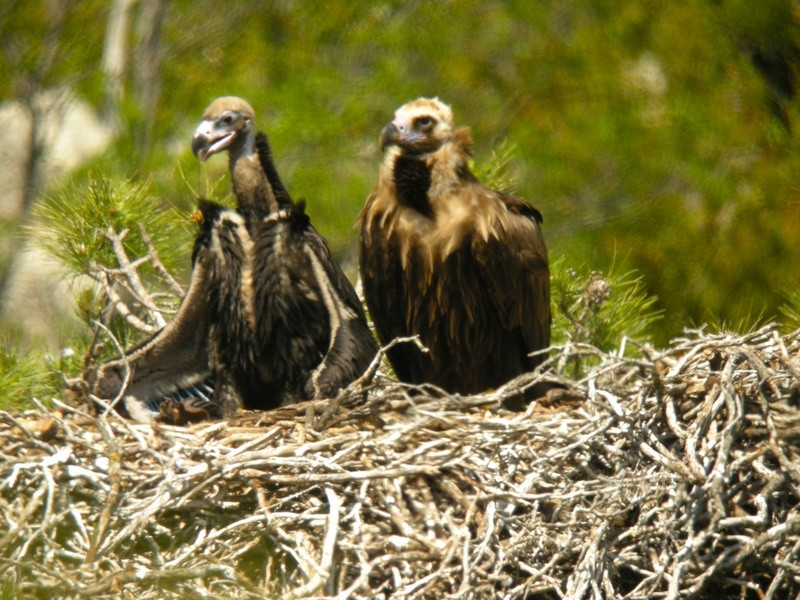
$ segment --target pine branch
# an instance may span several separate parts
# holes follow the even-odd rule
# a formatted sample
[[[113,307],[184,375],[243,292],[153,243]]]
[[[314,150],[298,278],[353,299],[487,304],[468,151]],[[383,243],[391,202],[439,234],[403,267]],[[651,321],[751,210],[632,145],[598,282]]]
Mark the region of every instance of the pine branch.
[[[655,307],[656,298],[646,293],[640,277],[632,271],[620,273],[612,265],[607,274],[589,270],[584,267],[577,269],[565,267],[565,260],[556,260],[551,265],[551,296],[553,308],[553,324],[552,337],[554,345],[566,344],[587,345],[609,351],[619,348],[620,354],[624,353],[628,337],[646,343],[651,341],[652,325],[662,317],[662,312]],[[575,354],[572,375],[576,377],[580,375],[587,361]]]
[[[38,215],[43,224],[36,230],[41,244],[64,264],[72,276],[86,275],[96,283],[101,298],[93,297],[82,305],[82,313],[87,323],[97,320],[109,325],[118,339],[125,340],[137,332],[152,334],[166,325],[163,313],[173,313],[183,294],[183,289],[170,272],[181,262],[188,267],[189,245],[188,225],[190,221],[164,206],[147,192],[147,183],[94,178],[85,186],[64,186],[39,207]],[[114,312],[123,318],[115,325],[113,318]]]

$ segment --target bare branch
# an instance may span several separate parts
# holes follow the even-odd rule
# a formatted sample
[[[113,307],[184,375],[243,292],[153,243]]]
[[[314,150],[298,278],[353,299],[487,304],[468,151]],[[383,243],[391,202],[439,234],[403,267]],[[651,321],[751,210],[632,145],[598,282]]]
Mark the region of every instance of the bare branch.
[[[313,401],[264,412],[244,412],[227,422],[204,422],[185,427],[131,423],[109,415],[96,417],[55,400],[56,414],[39,409],[18,415],[0,414],[0,578],[14,577],[19,594],[154,598],[363,597],[522,598],[701,598],[709,596],[783,598],[800,594],[800,518],[796,474],[800,446],[797,366],[800,344],[797,335],[776,339],[772,328],[741,336],[690,331],[664,350],[636,359],[593,350],[597,363],[580,383],[545,374],[570,386],[570,403],[534,402],[523,413],[504,410],[501,397],[531,383],[525,376],[493,392],[466,398],[425,387],[397,383],[374,371],[342,393],[339,402]],[[590,347],[573,345],[552,349],[551,367],[569,363],[569,353],[589,354]],[[306,417],[328,411],[324,429]]]

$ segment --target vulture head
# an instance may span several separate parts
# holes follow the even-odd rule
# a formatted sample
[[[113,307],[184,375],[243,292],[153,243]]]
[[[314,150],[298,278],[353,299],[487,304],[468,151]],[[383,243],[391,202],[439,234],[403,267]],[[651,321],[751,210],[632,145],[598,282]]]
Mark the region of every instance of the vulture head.
[[[255,147],[254,112],[250,104],[241,98],[233,96],[224,96],[213,101],[204,112],[201,122],[195,132],[192,142],[192,151],[202,162],[214,154],[227,149],[231,155],[245,153],[249,154],[253,152]]]
[[[403,105],[395,112],[393,120],[382,129],[380,136],[380,144],[382,149],[392,146],[398,146],[404,154],[426,154],[438,150],[443,144],[451,139],[453,132],[453,117],[451,108],[436,98],[419,98]]]

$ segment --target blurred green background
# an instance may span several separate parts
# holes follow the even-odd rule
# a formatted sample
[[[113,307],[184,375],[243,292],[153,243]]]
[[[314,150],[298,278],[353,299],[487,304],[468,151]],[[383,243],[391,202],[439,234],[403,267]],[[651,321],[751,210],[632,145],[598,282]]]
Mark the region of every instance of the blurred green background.
[[[226,160],[217,157],[202,167],[190,152],[190,137],[206,105],[219,94],[241,94],[256,108],[258,126],[269,133],[279,169],[294,197],[307,199],[313,221],[352,274],[357,236],[356,216],[375,181],[380,158],[376,136],[398,106],[419,95],[436,95],[453,107],[457,123],[472,127],[479,164],[500,147],[511,157],[506,167],[514,191],[541,209],[550,256],[587,269],[634,269],[666,317],[655,323],[654,340],[662,344],[688,326],[709,322],[743,329],[782,316],[781,309],[798,287],[800,254],[800,150],[795,132],[800,125],[797,88],[800,71],[800,4],[794,0],[595,0],[362,2],[353,0],[248,2],[165,0],[6,0],[0,8],[0,98],[41,120],[35,98],[52,90],[86,101],[110,133],[110,143],[80,167],[48,178],[48,141],[34,125],[22,131],[25,175],[20,207],[0,219],[0,279],[7,288],[16,251],[36,227],[33,207],[62,181],[78,187],[99,173],[114,179],[149,182],[149,193],[188,214],[198,193],[218,197],[229,192]],[[0,329],[8,339],[26,340],[7,305]],[[72,332],[54,323],[55,346],[67,344]]]

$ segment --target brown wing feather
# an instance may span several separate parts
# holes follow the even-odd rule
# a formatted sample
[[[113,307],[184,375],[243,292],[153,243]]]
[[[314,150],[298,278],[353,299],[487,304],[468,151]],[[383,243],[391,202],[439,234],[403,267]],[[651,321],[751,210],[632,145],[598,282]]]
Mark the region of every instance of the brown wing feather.
[[[208,352],[209,318],[206,301],[208,293],[208,277],[205,250],[201,249],[195,256],[194,267],[189,288],[174,319],[153,337],[127,352],[123,358],[110,361],[100,366],[95,373],[88,374],[87,378],[92,384],[92,390],[99,398],[112,400],[122,388],[126,372],[130,368],[130,379],[125,393],[126,399],[117,406],[124,415],[140,405],[143,416],[152,400],[157,401],[183,387],[189,387],[210,377],[209,356]]]
[[[483,188],[483,193],[494,195],[503,208],[497,208],[507,211],[505,217],[498,221],[498,229],[485,241],[475,238],[472,247],[473,256],[496,312],[505,330],[522,332],[526,354],[550,346],[550,277],[546,249],[540,226],[541,217],[536,209],[516,197]],[[544,359],[540,357],[529,362],[532,367]]]
[[[383,213],[370,214],[369,207],[378,200],[378,190],[372,192],[361,214],[363,220],[359,249],[359,265],[366,303],[382,345],[386,345],[395,338],[413,335],[406,319],[408,295],[405,282],[407,278],[401,267],[401,252],[398,237],[385,235],[385,231],[393,229],[392,223],[388,222],[378,225]],[[399,344],[388,350],[389,358],[399,378],[404,381],[413,382],[421,382],[425,357],[413,344]]]

